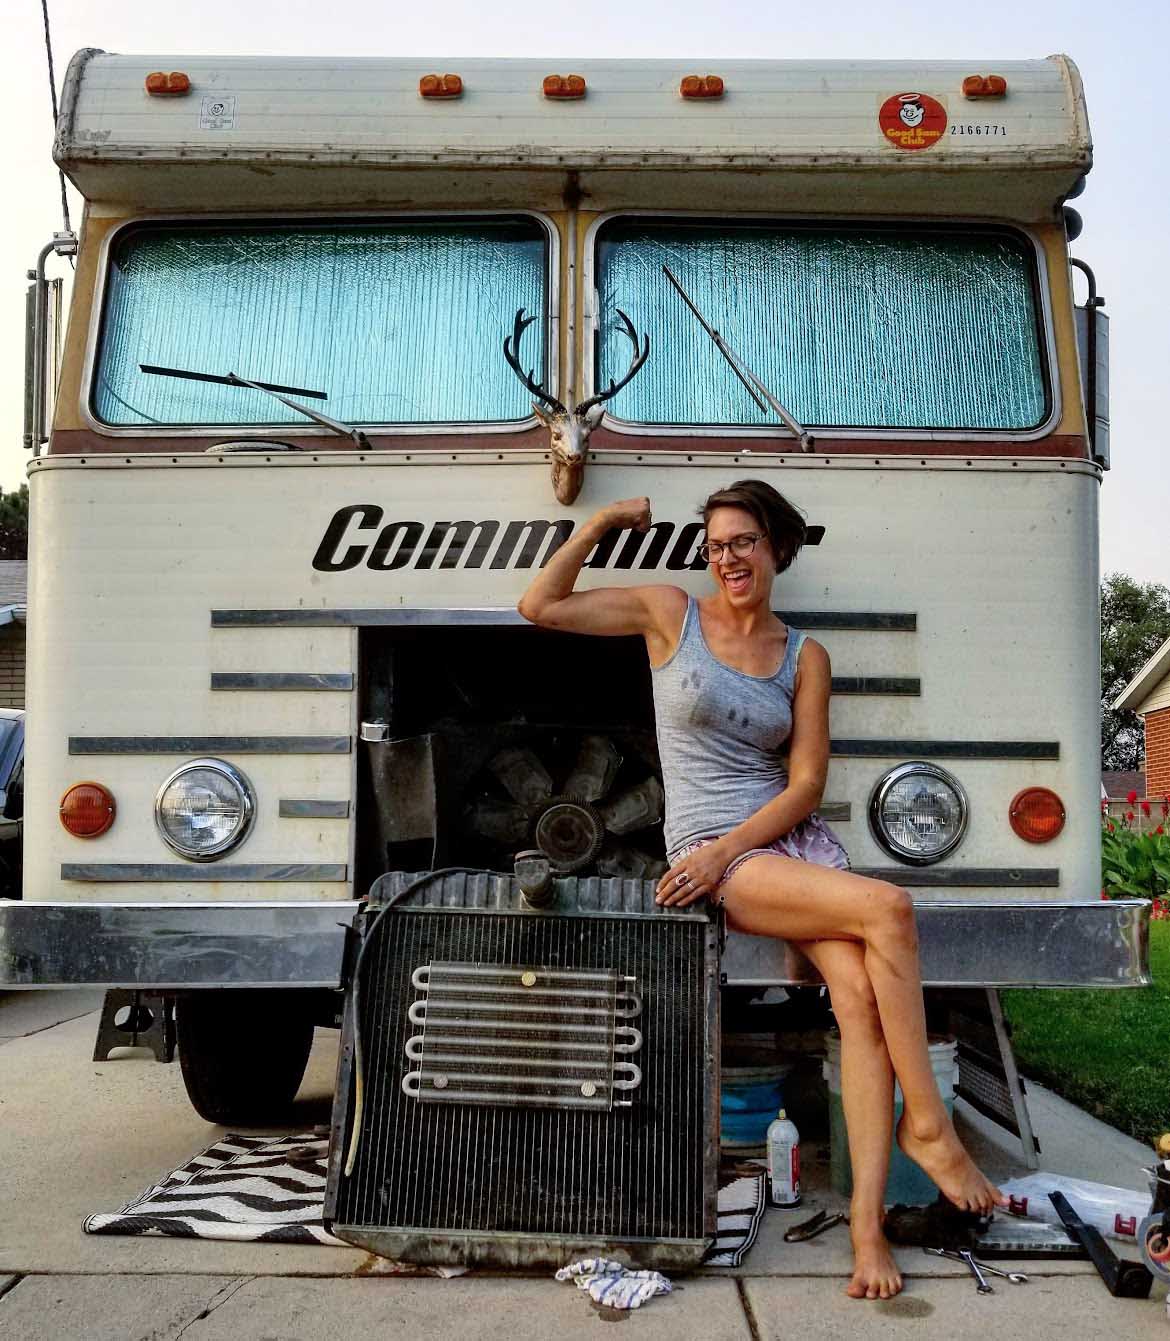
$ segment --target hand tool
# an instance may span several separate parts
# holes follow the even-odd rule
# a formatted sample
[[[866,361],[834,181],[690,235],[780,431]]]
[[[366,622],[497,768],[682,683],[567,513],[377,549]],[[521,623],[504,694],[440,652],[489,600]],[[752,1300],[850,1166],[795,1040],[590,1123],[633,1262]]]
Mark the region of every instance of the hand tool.
[[[848,1217],[842,1213],[828,1215],[824,1210],[820,1210],[807,1220],[788,1229],[784,1235],[784,1241],[790,1243],[807,1241],[836,1226],[841,1223],[848,1223]]]
[[[980,1265],[975,1259],[972,1253],[967,1250],[959,1250],[958,1255],[960,1260],[964,1261],[976,1279],[977,1285],[977,1292],[981,1294],[990,1294],[995,1292],[983,1273]]]
[[[1028,1282],[1028,1276],[1019,1272],[1004,1271],[992,1266],[984,1261],[978,1260],[977,1265],[985,1272],[1006,1279],[1015,1284]],[[930,1254],[958,1261],[966,1261],[965,1257],[959,1253],[946,1249],[925,1247],[923,1251]]]
[[[1070,1235],[1084,1247],[1106,1286],[1114,1297],[1145,1298],[1149,1296],[1153,1278],[1147,1267],[1142,1263],[1118,1258],[1108,1246],[1103,1237],[1095,1228],[1086,1224],[1061,1192],[1055,1191],[1049,1194],[1049,1198]]]

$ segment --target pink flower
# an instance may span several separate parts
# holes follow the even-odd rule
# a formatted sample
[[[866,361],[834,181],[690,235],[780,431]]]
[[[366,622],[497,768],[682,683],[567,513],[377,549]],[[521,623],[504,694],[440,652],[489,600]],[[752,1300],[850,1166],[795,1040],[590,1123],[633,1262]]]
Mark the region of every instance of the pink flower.
[[[1159,824],[1154,831],[1157,835],[1163,835],[1165,831],[1163,825]]]
[[[1144,816],[1149,817],[1151,813],[1151,808],[1148,801],[1143,800],[1141,803],[1140,808]]]
[[[1110,821],[1108,825],[1108,831],[1111,833],[1115,832],[1116,826],[1114,822]]]
[[[1131,822],[1135,820],[1135,814],[1132,810],[1128,810],[1125,817],[1127,822]]]
[[[1137,802],[1137,794],[1136,790],[1131,790],[1126,795],[1126,801],[1131,805]]]

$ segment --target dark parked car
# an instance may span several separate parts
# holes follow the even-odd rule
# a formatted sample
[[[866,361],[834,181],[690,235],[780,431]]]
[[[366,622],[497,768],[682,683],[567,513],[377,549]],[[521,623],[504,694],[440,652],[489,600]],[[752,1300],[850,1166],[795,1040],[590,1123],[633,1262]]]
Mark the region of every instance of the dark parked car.
[[[24,713],[22,709],[0,708],[0,897],[20,898],[22,894],[24,740]]]

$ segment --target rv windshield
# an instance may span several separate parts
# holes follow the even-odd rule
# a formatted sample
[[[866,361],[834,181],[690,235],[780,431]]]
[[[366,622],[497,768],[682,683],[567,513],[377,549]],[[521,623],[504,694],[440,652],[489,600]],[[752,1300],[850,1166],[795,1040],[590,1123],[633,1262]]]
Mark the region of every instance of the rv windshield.
[[[226,369],[245,379],[330,389],[325,411],[349,424],[416,424],[514,421],[528,417],[530,400],[500,354],[517,308],[546,311],[547,235],[532,219],[498,219],[428,222],[232,227],[217,225],[134,229],[121,237],[111,251],[92,403],[96,418],[113,426],[262,425],[302,423],[302,416],[261,391],[143,374],[140,364],[186,369]],[[535,332],[529,356],[542,372],[544,331]]]
[[[804,427],[1024,431],[1040,427],[1050,412],[1032,245],[1009,230],[885,227],[878,225],[744,225],[622,219],[603,226],[599,234],[597,262],[601,320],[598,338],[598,386],[621,372],[627,354],[612,314],[619,305],[671,355],[649,361],[643,375],[622,390],[608,408],[619,418],[651,424],[752,425],[775,423],[774,416],[755,402],[668,283],[662,268],[668,265],[712,325]]]

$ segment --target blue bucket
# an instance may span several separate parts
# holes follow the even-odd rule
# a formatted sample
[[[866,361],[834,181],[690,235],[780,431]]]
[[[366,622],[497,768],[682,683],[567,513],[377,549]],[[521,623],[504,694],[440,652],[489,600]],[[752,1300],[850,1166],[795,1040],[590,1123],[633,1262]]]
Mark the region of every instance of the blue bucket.
[[[783,1082],[792,1069],[790,1065],[782,1063],[751,1065],[727,1065],[722,1068],[720,1129],[722,1149],[742,1155],[763,1153],[766,1145],[767,1128],[783,1104]]]

